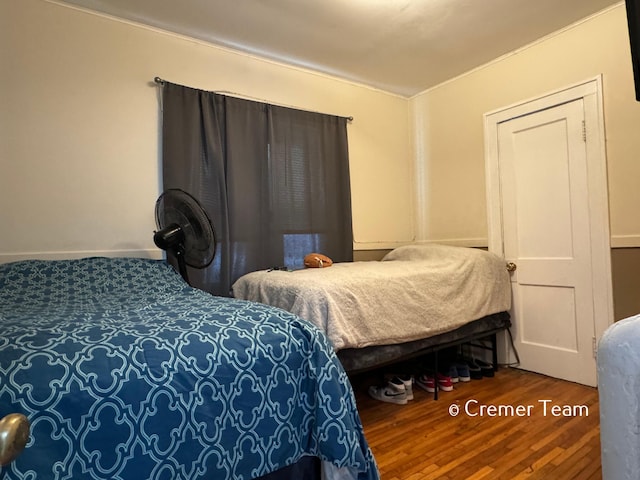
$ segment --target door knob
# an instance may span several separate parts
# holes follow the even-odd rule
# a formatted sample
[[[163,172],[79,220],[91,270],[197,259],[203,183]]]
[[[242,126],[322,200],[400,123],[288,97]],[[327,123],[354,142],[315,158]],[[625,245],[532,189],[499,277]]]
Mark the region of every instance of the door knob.
[[[0,466],[7,465],[18,457],[24,448],[29,438],[29,422],[26,416],[16,413],[7,415],[0,420]]]
[[[517,269],[517,265],[515,263],[511,262],[507,262],[506,267],[507,271],[509,272],[513,272]]]

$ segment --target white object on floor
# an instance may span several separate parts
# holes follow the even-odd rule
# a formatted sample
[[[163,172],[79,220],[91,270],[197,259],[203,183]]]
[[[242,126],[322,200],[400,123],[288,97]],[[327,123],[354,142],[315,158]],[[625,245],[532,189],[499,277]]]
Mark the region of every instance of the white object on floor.
[[[408,402],[414,399],[413,388],[413,378],[414,377],[410,376],[406,378],[400,377],[400,380],[403,382],[405,389]]]
[[[383,386],[369,386],[368,392],[371,397],[377,400],[389,403],[404,405],[408,402],[406,389],[404,384],[401,380],[393,379]]]

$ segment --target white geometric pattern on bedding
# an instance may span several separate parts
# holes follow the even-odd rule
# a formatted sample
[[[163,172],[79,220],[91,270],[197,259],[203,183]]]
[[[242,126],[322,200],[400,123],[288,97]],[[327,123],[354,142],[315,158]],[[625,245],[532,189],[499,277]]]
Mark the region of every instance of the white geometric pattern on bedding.
[[[323,334],[288,312],[246,301],[215,297],[188,286],[168,264],[151,260],[94,258],[70,261],[31,261],[0,265],[0,415],[24,413],[31,421],[31,438],[20,458],[0,471],[2,480],[47,479],[107,479],[136,480],[251,479],[280,469],[312,454],[363,480],[379,479],[375,461],[365,441],[349,380]]]

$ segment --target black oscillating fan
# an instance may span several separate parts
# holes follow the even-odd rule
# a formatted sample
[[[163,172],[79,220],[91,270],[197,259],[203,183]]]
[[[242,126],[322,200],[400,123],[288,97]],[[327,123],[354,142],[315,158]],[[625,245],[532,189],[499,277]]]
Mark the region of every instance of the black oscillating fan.
[[[210,265],[215,255],[216,247],[216,237],[212,223],[205,211],[197,200],[185,191],[178,189],[168,189],[160,195],[156,202],[155,208],[156,224],[158,229],[154,234],[154,243],[160,248],[175,256],[181,276],[189,283],[186,265],[196,268],[204,268]]]

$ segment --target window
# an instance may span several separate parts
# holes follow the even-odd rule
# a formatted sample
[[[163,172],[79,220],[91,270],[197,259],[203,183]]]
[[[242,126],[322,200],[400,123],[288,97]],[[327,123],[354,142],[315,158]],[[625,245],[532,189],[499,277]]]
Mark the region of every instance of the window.
[[[163,188],[182,188],[198,199],[213,221],[219,243],[217,257],[208,271],[192,277],[201,279],[200,288],[221,295],[228,295],[233,282],[247,272],[278,266],[301,269],[304,256],[312,252],[323,253],[337,262],[353,260],[353,245],[346,119],[251,101],[188,88],[165,82],[163,89]]]

